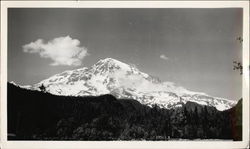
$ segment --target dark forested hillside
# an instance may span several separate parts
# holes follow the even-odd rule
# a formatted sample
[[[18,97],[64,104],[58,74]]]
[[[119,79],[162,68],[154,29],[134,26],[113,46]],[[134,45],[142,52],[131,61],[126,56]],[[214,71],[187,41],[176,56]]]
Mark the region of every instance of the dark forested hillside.
[[[185,139],[224,139],[241,140],[242,130],[241,115],[242,99],[234,108],[221,112],[212,107],[203,106],[189,102],[180,108],[168,110],[160,108],[156,105],[152,107],[149,107],[131,99],[117,99],[111,95],[106,95],[95,97],[79,97],[57,96],[44,92],[34,91],[23,89],[8,83],[8,95],[7,99],[8,109],[8,139],[11,140],[154,140]]]

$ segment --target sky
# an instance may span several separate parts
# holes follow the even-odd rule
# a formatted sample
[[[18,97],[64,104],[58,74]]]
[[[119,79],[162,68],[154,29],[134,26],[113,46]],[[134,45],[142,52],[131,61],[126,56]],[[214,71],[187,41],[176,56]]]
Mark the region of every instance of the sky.
[[[121,61],[125,63],[134,65],[141,71],[157,77],[161,80],[173,82],[190,90],[195,91],[204,92],[210,95],[214,96],[227,98],[233,100],[237,100],[242,97],[241,92],[242,81],[240,73],[233,69],[233,60],[242,60],[242,44],[235,39],[242,35],[242,9],[238,8],[219,8],[215,9],[207,8],[195,9],[181,8],[164,8],[160,9],[146,8],[76,8],[8,8],[8,81],[13,81],[21,85],[28,85],[37,83],[53,75],[66,70],[71,70],[83,67],[89,67],[95,64],[98,60],[110,57]]]

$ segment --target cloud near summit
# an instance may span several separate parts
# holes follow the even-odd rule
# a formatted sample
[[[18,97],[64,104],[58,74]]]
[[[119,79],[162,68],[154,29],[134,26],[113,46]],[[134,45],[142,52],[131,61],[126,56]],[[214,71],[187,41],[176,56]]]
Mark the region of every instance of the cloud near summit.
[[[163,54],[159,56],[161,57],[160,58],[164,60],[169,60],[169,58]]]
[[[80,46],[80,41],[77,39],[73,39],[69,36],[64,36],[66,37],[58,37],[48,41],[47,43],[42,39],[38,39],[35,41],[28,44],[23,45],[23,51],[27,53],[31,53],[32,54],[37,53],[43,58],[47,58],[52,60],[52,63],[49,65],[56,66],[62,65],[67,66],[78,66],[82,64],[82,60],[88,55],[88,51],[86,47]]]

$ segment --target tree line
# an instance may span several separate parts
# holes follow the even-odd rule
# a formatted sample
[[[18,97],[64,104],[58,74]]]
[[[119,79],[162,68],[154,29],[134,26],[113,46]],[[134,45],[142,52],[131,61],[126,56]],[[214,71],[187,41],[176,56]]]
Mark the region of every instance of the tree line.
[[[215,107],[204,106],[191,102],[187,103],[181,107],[173,109],[165,109],[155,105],[151,107],[141,104],[137,101],[132,99],[121,99],[117,100],[113,95],[104,95],[96,97],[81,97],[59,96],[44,92],[34,91],[23,89],[8,83],[8,94],[7,98],[8,106],[8,128],[9,140],[94,140],[92,141],[101,140],[164,140],[187,139],[191,140],[196,139],[219,139],[242,140],[242,99],[234,108],[224,111],[218,111]]]

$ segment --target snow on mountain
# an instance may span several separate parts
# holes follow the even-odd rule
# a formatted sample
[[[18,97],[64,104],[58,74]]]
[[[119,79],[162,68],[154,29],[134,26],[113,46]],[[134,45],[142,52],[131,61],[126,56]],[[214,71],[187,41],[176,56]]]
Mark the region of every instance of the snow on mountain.
[[[44,85],[46,87],[46,91],[56,95],[87,96],[96,96],[104,94],[111,94],[119,98],[127,98],[134,99],[138,101],[143,104],[151,106],[155,104],[169,109],[181,106],[188,101],[194,102],[203,105],[213,106],[219,110],[222,111],[230,108],[236,104],[236,102],[229,100],[221,98],[215,97],[210,96],[204,93],[190,91],[182,87],[178,86],[171,82],[162,82],[157,78],[149,75],[140,71],[135,67],[111,58],[107,58],[97,62],[96,64],[89,68],[85,67],[79,69],[67,71],[55,75],[49,78],[31,86],[22,86],[30,89],[39,90],[40,85]]]

